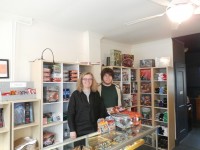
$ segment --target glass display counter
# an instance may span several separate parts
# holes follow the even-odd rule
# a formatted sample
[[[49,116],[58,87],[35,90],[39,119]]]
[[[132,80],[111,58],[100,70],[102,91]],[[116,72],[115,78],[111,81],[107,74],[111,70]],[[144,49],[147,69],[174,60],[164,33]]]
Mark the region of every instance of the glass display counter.
[[[152,149],[157,150],[158,146],[157,129],[156,127],[142,126],[139,132],[138,133],[133,135],[130,131],[131,130],[116,131],[112,131],[108,133],[101,134],[97,132],[83,136],[79,137],[75,139],[68,139],[58,145],[55,145],[50,148],[52,149],[55,147],[62,147],[63,150],[72,150],[73,148],[69,146],[72,146],[74,142],[85,139],[86,143],[86,146],[87,150],[134,150],[135,148],[146,147],[148,146],[148,150]]]

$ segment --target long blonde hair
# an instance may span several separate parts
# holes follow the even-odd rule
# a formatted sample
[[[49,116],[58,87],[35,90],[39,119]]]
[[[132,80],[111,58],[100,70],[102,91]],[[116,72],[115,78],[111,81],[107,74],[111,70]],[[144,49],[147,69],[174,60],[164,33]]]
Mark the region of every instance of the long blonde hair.
[[[98,85],[92,73],[90,72],[85,72],[81,74],[80,77],[77,82],[77,89],[79,92],[83,91],[83,87],[82,80],[85,75],[91,75],[93,80],[92,79],[92,84],[90,89],[91,89],[92,92],[96,92],[98,87]]]

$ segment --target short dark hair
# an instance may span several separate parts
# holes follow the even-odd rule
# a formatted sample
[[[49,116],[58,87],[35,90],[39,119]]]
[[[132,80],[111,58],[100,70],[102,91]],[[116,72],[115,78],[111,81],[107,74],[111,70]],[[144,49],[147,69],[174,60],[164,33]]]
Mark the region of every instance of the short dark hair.
[[[102,81],[105,74],[108,74],[113,77],[111,78],[114,78],[114,73],[113,69],[109,68],[104,68],[101,72],[101,79]]]

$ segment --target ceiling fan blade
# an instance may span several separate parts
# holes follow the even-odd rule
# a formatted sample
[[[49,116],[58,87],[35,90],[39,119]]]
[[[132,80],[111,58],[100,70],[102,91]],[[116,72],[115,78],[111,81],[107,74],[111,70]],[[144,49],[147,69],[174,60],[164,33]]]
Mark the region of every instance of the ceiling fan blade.
[[[128,26],[131,25],[136,24],[142,22],[147,21],[151,19],[152,19],[163,16],[165,13],[160,14],[156,15],[143,18],[135,20],[136,21],[131,21],[124,24]]]
[[[194,14],[200,14],[200,6],[196,8],[194,12]]]
[[[153,2],[158,4],[162,6],[169,6],[170,2],[167,0],[150,0]]]

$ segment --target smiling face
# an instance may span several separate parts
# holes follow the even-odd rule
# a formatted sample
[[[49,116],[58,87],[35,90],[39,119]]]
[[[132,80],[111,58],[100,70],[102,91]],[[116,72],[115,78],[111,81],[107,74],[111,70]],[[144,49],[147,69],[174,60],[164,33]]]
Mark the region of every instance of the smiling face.
[[[90,74],[86,74],[88,75],[83,76],[82,81],[83,89],[90,89],[92,85],[93,79],[93,78]]]
[[[111,85],[112,84],[112,80],[113,80],[112,76],[106,73],[103,77],[103,84],[106,85]]]

